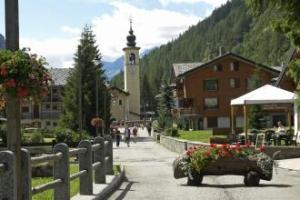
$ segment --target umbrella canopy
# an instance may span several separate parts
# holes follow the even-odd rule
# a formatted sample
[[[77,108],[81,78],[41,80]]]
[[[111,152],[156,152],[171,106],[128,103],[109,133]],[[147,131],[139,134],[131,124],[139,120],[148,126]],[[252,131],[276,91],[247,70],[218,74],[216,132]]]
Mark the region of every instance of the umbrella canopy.
[[[296,96],[294,93],[290,92],[274,86],[268,84],[263,86],[241,96],[235,99],[231,100],[231,106],[240,105],[263,104],[267,104],[286,103],[294,103]]]

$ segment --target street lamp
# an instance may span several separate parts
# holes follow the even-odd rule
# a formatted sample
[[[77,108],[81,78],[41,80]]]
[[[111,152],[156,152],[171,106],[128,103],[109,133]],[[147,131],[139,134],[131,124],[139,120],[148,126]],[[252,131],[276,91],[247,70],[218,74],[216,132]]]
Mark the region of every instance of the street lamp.
[[[95,101],[96,105],[96,117],[99,117],[99,88],[98,90],[99,86],[99,74],[97,70],[96,74],[95,83],[96,96],[95,100],[96,102]],[[94,59],[93,61],[95,65],[96,66],[98,67],[100,63],[100,60],[98,59]],[[96,135],[98,135],[98,128],[96,128]]]
[[[80,137],[80,141],[82,138],[82,68],[81,64],[82,66],[81,59],[81,53],[82,49],[81,46],[78,46],[78,59],[79,75],[79,89],[78,93],[79,97],[78,96],[79,100],[79,106],[78,121],[79,131]]]

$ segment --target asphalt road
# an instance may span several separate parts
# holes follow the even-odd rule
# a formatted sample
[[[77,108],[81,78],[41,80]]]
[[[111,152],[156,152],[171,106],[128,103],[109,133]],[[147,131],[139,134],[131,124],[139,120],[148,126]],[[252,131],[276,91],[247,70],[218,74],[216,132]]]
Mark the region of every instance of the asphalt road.
[[[108,200],[159,200],[157,199],[167,200],[239,200],[300,200],[300,171],[291,171],[279,168],[274,169],[273,178],[271,181],[261,181],[259,187],[245,187],[243,183],[243,176],[205,176],[203,180],[203,185],[198,187],[187,186],[186,182],[186,178],[180,179],[174,179],[172,172],[172,161],[176,158],[177,154],[169,151],[153,141],[149,137],[138,138],[138,143],[132,143],[129,148],[122,142],[120,147],[114,149],[114,162],[125,165],[127,180],[121,186]],[[145,136],[144,132],[139,131],[141,136]]]

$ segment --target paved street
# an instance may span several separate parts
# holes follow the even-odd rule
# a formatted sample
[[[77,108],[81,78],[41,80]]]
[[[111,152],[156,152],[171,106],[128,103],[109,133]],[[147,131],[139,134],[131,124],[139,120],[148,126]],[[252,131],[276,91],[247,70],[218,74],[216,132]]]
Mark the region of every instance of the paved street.
[[[189,200],[199,199],[212,200],[250,200],[254,199],[275,200],[284,200],[282,199],[296,200],[300,200],[300,171],[291,171],[284,169],[277,168],[274,172],[274,178],[270,181],[261,181],[261,186],[257,187],[245,187],[243,183],[243,177],[239,176],[208,176],[204,177],[202,186],[198,187],[186,186],[186,178],[174,180],[172,173],[172,162],[177,155],[152,141],[146,137],[146,133],[140,134],[145,137],[136,143],[132,143],[129,149],[123,142],[119,149],[115,148],[114,153],[115,163],[122,163],[126,168],[126,175],[128,180],[123,183],[118,191],[113,194],[109,199],[112,200],[116,199],[118,200],[125,199],[130,200],[159,199],[182,200],[180,199]]]

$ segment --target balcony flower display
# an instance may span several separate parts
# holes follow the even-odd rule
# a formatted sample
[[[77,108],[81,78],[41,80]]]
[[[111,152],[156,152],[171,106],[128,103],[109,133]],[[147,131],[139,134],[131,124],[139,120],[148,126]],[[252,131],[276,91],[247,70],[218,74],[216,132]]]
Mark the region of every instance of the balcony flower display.
[[[3,107],[6,105],[2,102],[5,102],[8,96],[9,96],[21,99],[33,100],[38,101],[48,93],[48,87],[51,81],[51,78],[48,71],[45,67],[46,63],[44,58],[39,57],[35,54],[31,54],[27,51],[20,50],[14,52],[7,50],[1,50],[0,53],[0,96],[1,101],[0,105]]]
[[[229,174],[244,175],[251,171],[257,171],[260,175],[256,175],[265,180],[269,180],[272,178],[273,160],[263,152],[264,148],[263,146],[258,150],[253,149],[248,145],[242,145],[244,146],[238,144],[234,145],[225,144],[221,145],[211,144],[211,147],[191,147],[182,155],[175,160],[173,164],[174,170],[174,177],[177,178],[188,177],[188,180],[193,179],[192,177],[203,177],[203,175],[224,175]],[[246,182],[245,183],[247,186],[249,179],[245,178]]]

